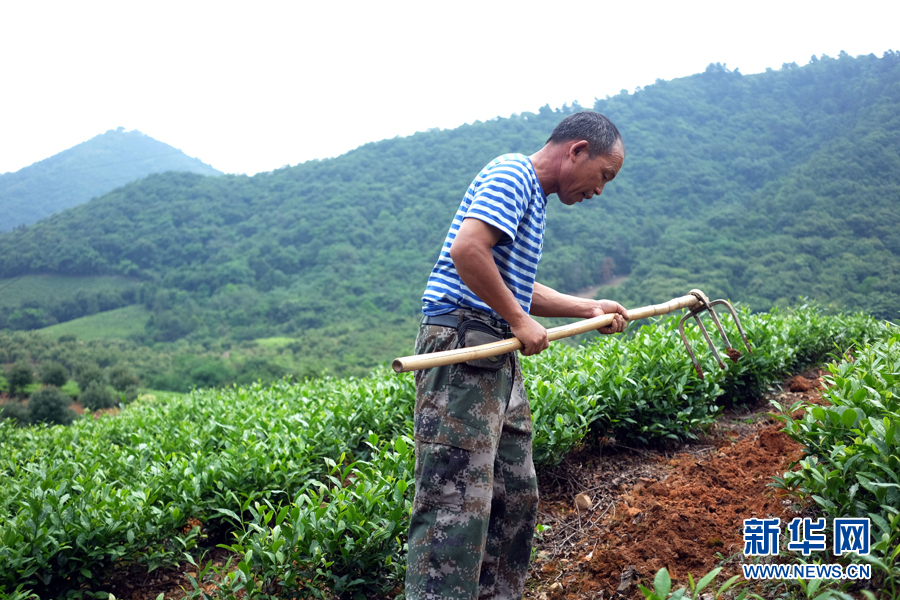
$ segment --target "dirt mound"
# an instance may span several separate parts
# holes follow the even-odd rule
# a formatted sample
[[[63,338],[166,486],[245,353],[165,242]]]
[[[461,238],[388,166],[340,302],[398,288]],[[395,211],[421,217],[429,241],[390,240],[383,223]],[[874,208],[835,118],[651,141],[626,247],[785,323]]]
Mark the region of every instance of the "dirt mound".
[[[801,375],[797,375],[791,379],[788,385],[790,392],[805,392],[818,386],[818,382],[815,380],[812,381]]]
[[[666,567],[676,581],[685,582],[688,571],[697,577],[714,568],[722,558],[742,551],[742,521],[749,518],[786,517],[785,507],[772,488],[767,488],[771,476],[780,474],[790,461],[800,457],[800,448],[780,431],[780,426],[770,426],[751,438],[732,444],[727,441],[714,453],[703,458],[682,454],[666,463],[672,474],[643,490],[623,495],[620,504],[606,522],[607,528],[585,569],[594,581],[584,581],[595,591],[615,592],[620,585],[620,576],[627,567],[634,567],[643,580],[650,580],[659,569]]]

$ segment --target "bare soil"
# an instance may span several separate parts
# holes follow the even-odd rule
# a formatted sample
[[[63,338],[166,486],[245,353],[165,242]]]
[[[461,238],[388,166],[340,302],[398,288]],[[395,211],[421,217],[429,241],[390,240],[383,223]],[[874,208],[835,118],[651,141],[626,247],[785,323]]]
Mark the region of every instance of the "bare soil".
[[[95,420],[103,416],[112,415],[116,415],[121,412],[119,407],[113,407],[111,408],[99,409],[91,413]],[[76,400],[69,406],[73,411],[80,415],[84,415],[86,411],[84,407]]]

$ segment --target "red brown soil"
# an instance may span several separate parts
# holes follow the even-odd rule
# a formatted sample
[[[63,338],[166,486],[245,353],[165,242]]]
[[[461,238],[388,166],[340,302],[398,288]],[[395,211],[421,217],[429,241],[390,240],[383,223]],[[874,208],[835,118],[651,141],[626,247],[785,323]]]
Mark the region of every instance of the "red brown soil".
[[[91,413],[94,419],[96,419],[102,416],[111,415],[115,415],[120,412],[120,408],[116,407],[99,409]],[[75,401],[69,406],[73,411],[82,416],[86,411],[84,407],[77,401]]]
[[[762,405],[745,414],[728,414],[718,423],[710,437],[674,455],[641,450],[638,457],[621,452],[605,456],[573,455],[557,468],[556,480],[542,476],[542,496],[539,522],[554,528],[537,544],[539,557],[532,571],[525,598],[643,598],[636,583],[651,587],[656,572],[665,566],[673,578],[673,588],[687,585],[688,572],[697,580],[717,566],[725,566],[717,581],[739,574],[743,548],[743,519],[780,517],[783,524],[797,515],[793,502],[768,484],[802,456],[800,447],[780,431],[782,424],[764,414],[773,407]],[[788,389],[801,379],[808,384],[804,391],[779,393],[774,399],[788,409],[796,400],[818,401],[818,373],[810,373],[810,379],[796,377],[784,384]],[[586,491],[595,498],[592,510],[580,511],[575,507],[573,491]]]
[[[779,432],[780,425],[768,425],[754,436],[734,443],[726,439],[717,440],[717,450],[701,457],[683,453],[665,463],[666,471],[657,482],[644,489],[622,494],[615,514],[606,519],[606,528],[586,569],[591,576],[591,588],[604,588],[611,594],[620,584],[620,575],[626,567],[633,566],[639,575],[651,576],[665,566],[674,580],[686,582],[688,572],[700,576],[716,567],[720,560],[716,552],[729,556],[742,550],[742,519],[786,517],[786,507],[768,485],[771,476],[782,474],[788,462],[800,458],[800,447]]]

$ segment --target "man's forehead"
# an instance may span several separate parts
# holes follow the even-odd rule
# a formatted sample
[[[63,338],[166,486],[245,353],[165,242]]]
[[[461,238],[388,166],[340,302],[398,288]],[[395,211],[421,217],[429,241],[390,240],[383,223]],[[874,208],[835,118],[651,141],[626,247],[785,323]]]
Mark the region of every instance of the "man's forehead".
[[[606,170],[611,168],[614,172],[618,172],[622,166],[624,161],[624,148],[620,140],[611,150],[609,153],[598,155],[596,158],[602,169]]]
[[[609,156],[612,158],[620,165],[623,163],[625,154],[624,145],[620,138],[610,151]]]

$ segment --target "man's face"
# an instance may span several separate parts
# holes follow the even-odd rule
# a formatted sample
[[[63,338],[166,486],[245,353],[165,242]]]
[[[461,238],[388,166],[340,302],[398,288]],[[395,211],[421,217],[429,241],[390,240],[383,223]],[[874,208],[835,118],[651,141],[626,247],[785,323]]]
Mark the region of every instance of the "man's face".
[[[604,186],[616,176],[624,161],[624,147],[618,141],[610,153],[589,158],[587,146],[579,148],[577,144],[571,150],[564,170],[561,174],[557,195],[564,204],[571,205],[601,194]]]

